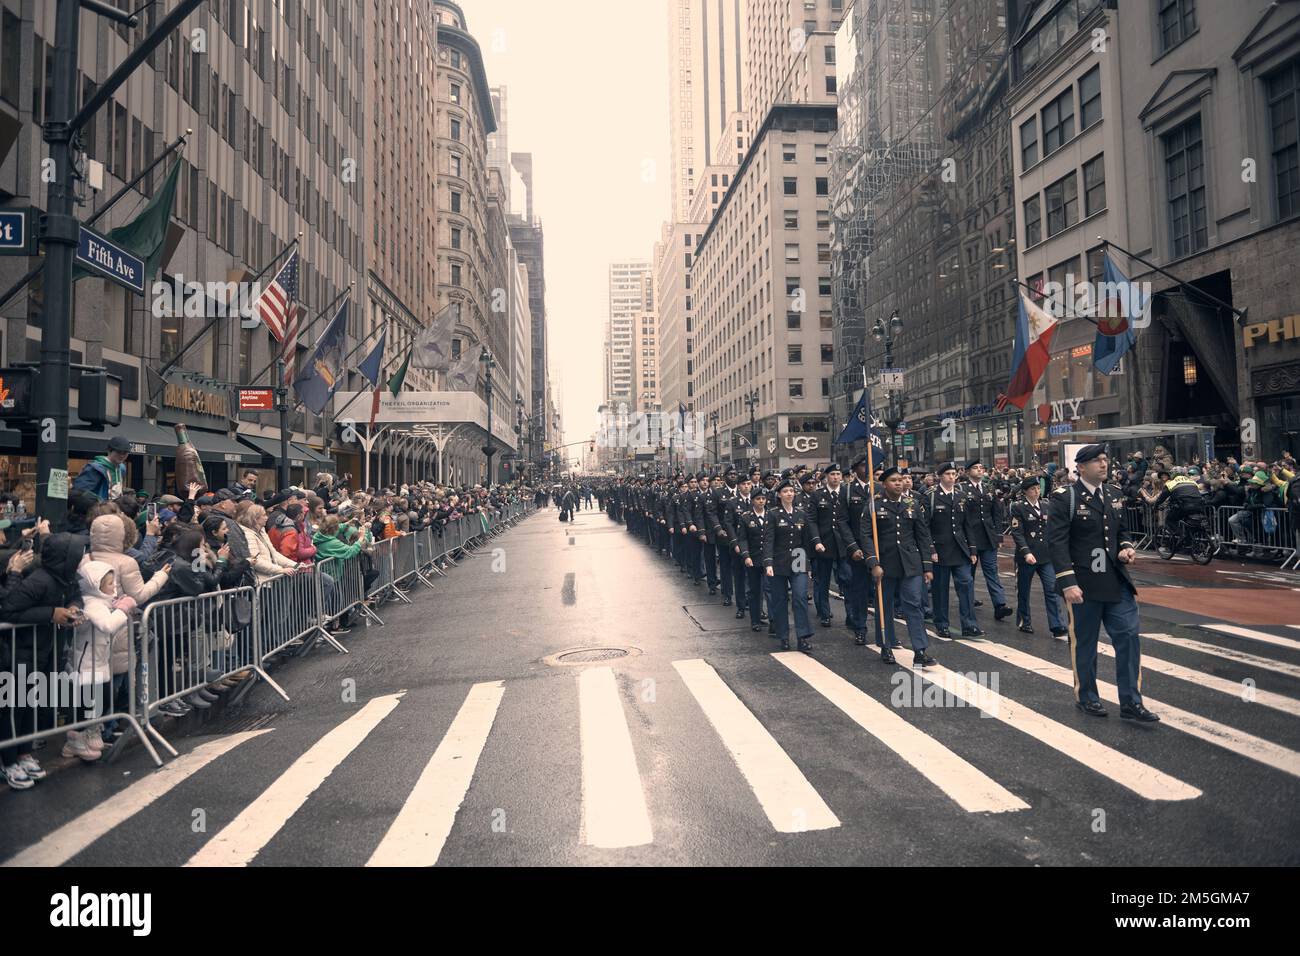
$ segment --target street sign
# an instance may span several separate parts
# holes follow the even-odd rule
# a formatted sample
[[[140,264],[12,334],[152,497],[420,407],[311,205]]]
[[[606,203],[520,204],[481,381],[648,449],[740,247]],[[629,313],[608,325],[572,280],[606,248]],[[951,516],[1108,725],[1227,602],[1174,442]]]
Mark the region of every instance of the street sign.
[[[760,449],[753,447],[749,447],[745,449],[747,459],[755,460],[760,457]]]
[[[915,436],[911,434],[907,434],[903,436],[903,446],[907,448],[915,447]]]
[[[909,428],[908,424],[904,421],[899,421],[895,427],[896,431],[900,434],[905,434],[908,432]]]
[[[904,374],[904,369],[898,368],[885,368],[881,370],[881,386],[887,389],[901,389],[905,386],[903,380]]]
[[[143,260],[82,224],[79,233],[78,245],[75,255],[76,262],[98,275],[108,279],[141,296],[145,293],[145,265]]]
[[[34,223],[36,219],[35,211],[29,208],[0,209],[0,255],[22,255],[27,256],[36,254],[35,230]]]
[[[267,411],[274,410],[275,404],[274,388],[242,388],[238,390],[239,411]]]

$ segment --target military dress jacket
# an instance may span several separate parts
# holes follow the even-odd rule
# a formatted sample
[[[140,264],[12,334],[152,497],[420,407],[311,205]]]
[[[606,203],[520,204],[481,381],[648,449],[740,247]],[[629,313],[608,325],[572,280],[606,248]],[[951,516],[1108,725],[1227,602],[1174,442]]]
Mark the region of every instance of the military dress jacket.
[[[1097,496],[1091,496],[1081,480],[1056,490],[1049,499],[1047,538],[1059,593],[1072,586],[1080,586],[1085,600],[1115,602],[1137,593],[1127,566],[1118,560],[1119,551],[1134,546],[1122,533],[1123,495],[1104,485],[1099,488]]]
[[[821,542],[815,523],[803,510],[796,508],[789,512],[780,507],[771,511],[771,519],[765,529],[763,547],[763,562],[765,567],[772,568],[775,575],[788,576],[798,573],[807,573],[811,570],[813,558],[817,555],[815,548]]]

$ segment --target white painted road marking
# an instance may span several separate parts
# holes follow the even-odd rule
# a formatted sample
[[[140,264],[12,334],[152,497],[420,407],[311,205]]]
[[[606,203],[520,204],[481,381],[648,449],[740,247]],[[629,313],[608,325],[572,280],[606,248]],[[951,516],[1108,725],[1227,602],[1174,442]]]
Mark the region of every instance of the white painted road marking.
[[[267,729],[233,734],[201,745],[135,782],[121,792],[111,796],[98,805],[48,834],[37,843],[6,861],[5,867],[60,866],[116,827],[155,802],[198,771],[246,741],[271,731]]]
[[[1233,649],[1185,638],[1181,638],[1161,633],[1144,633],[1140,636],[1144,639],[1152,639],[1190,650],[1208,654],[1245,665],[1270,670],[1300,679],[1300,666],[1261,657]]]
[[[861,727],[896,753],[966,811],[996,813],[1028,809],[1028,804],[939,742],[820,663],[799,652],[773,653],[776,659],[801,678]]]
[[[503,681],[474,684],[452,723],[385,836],[368,861],[366,866],[433,866],[437,861],[454,824],[457,813],[467,793],[484,746],[491,731],[504,690]]]
[[[643,845],[652,842],[653,836],[635,755],[612,668],[600,667],[583,670],[578,678],[582,764],[583,842],[590,846],[616,848]]]
[[[1207,624],[1202,627],[1222,633],[1247,639],[1295,650],[1300,650],[1300,641],[1269,634],[1265,632],[1233,625],[1219,624]]]
[[[334,770],[398,704],[405,690],[394,694],[372,699],[359,711],[329,732],[301,756],[229,824],[192,856],[185,866],[246,866],[278,832]]]
[[[1204,688],[1220,692],[1245,702],[1244,688],[1240,680],[1233,680],[1206,673],[1145,654],[1141,658],[1142,669],[1194,683]],[[1265,690],[1255,689],[1249,702],[1287,713],[1293,716],[1300,716],[1300,700]],[[1097,646],[1100,654],[1114,658],[1114,648],[1109,644],[1099,641]]]
[[[1152,800],[1185,800],[1200,797],[1200,790],[1103,744],[1073,728],[1066,726],[973,681],[965,676],[942,667],[931,667],[923,671],[900,660],[898,664],[943,687],[948,693],[981,709],[984,713],[1028,735],[1142,797]]]
[[[840,822],[786,752],[707,662],[696,659],[675,661],[673,665],[721,738],[775,829],[780,832],[798,832],[839,827]]]
[[[1145,704],[1160,716],[1164,726],[1169,726],[1240,755],[1295,776],[1300,776],[1300,753],[1223,724],[1219,721],[1182,710],[1143,695]],[[1073,675],[1071,670],[1013,648],[987,641],[962,642],[967,646],[1019,667],[1027,669],[1073,688]],[[1114,703],[1119,704],[1118,690],[1115,685],[1098,680],[1097,685],[1100,696]]]

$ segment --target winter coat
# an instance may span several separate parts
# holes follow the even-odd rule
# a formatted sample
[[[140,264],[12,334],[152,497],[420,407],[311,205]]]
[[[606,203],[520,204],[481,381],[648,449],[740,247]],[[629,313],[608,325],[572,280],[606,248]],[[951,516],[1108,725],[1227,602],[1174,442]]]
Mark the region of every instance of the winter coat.
[[[85,621],[77,626],[68,666],[80,685],[101,684],[109,681],[114,674],[125,674],[129,669],[130,616],[125,612],[112,607],[119,595],[102,591],[99,584],[108,573],[116,573],[114,568],[106,562],[91,560],[82,563],[79,569],[79,579]]]
[[[296,526],[296,549],[295,553],[282,552],[301,563],[310,564],[316,556],[317,549],[313,543],[314,539],[312,532],[304,517]]]
[[[333,558],[345,560],[353,557],[362,551],[362,541],[357,541],[350,544],[346,543],[336,536],[330,536],[318,531],[313,538],[317,555],[323,560]]]
[[[126,531],[120,515],[109,514],[100,516],[92,522],[90,534],[90,552],[88,560],[100,561],[110,565],[116,573],[118,592],[134,599],[138,605],[143,605],[156,596],[166,582],[167,575],[160,572],[145,583],[137,562],[126,554],[124,546]]]
[[[284,556],[273,547],[266,530],[255,531],[242,527],[249,549],[249,562],[259,585],[267,582],[286,573],[295,566],[296,562]]]
[[[0,641],[0,666],[12,672],[20,663],[29,668],[53,669],[54,629],[52,622],[54,608],[80,603],[77,581],[77,568],[85,551],[85,540],[79,536],[67,533],[56,533],[45,539],[41,547],[38,563],[16,582],[11,581],[0,608],[0,620],[10,623],[43,625],[37,629],[35,648],[31,640],[19,640],[12,652],[10,640]]]

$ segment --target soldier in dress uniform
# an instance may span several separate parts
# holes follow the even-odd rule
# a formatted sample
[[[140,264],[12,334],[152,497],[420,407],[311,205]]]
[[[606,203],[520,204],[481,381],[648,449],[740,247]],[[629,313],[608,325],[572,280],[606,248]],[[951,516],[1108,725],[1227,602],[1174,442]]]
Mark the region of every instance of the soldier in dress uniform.
[[[752,488],[749,509],[740,516],[740,525],[738,529],[739,563],[746,570],[747,602],[752,631],[760,631],[763,626],[763,606],[768,590],[763,561],[763,544],[767,524],[772,519],[766,508],[768,491],[761,483]]]
[[[871,572],[865,561],[866,548],[859,540],[861,518],[870,501],[870,487],[867,480],[867,454],[862,454],[852,464],[853,478],[846,486],[846,510],[837,527],[840,551],[848,557],[848,580],[844,595],[846,626],[855,633],[855,645],[865,646],[867,642],[866,634]]]
[[[881,661],[888,664],[896,663],[891,649],[899,646],[895,636],[894,607],[899,607],[905,620],[914,654],[913,666],[930,667],[937,663],[928,652],[928,637],[925,627],[923,605],[924,587],[933,580],[931,558],[932,550],[927,519],[919,501],[904,492],[905,483],[898,469],[890,466],[882,471],[879,481],[884,493],[875,499],[875,535],[872,528],[872,511],[864,508],[858,539],[867,545],[867,553],[858,555],[871,570],[873,582],[880,582],[883,611],[876,614],[876,643],[881,649]]]
[[[717,573],[724,606],[731,606],[734,586],[733,564],[735,539],[733,530],[726,525],[725,518],[728,505],[736,496],[737,473],[735,467],[730,466],[724,471],[720,485],[712,493],[709,517],[711,524],[711,534],[715,542]]]
[[[1037,477],[1027,477],[1019,484],[1023,497],[1011,505],[1011,534],[1016,547],[1017,587],[1017,629],[1023,633],[1033,634],[1030,610],[1030,594],[1035,576],[1040,580],[1052,635],[1056,637],[1069,636],[1061,613],[1056,592],[1055,575],[1047,539],[1047,516],[1040,501],[1041,488]]]
[[[923,498],[933,549],[931,556],[934,576],[932,586],[933,615],[937,633],[942,637],[949,638],[949,582],[955,578],[962,637],[982,636],[974,611],[974,593],[972,569],[977,557],[966,536],[967,524],[962,490],[956,485],[957,464],[949,461],[939,467],[939,483]]]
[[[744,618],[748,606],[747,599],[747,573],[741,556],[744,516],[752,508],[751,497],[754,482],[745,475],[737,484],[734,493],[724,501],[720,522],[725,532],[736,608],[736,619]],[[720,555],[723,548],[719,545]]]
[[[796,477],[800,485],[800,490],[795,499],[795,507],[803,511],[815,522],[817,517],[815,497],[818,489],[818,479],[816,473],[801,465],[796,470]],[[808,578],[808,592],[806,596],[806,603],[813,603],[814,599],[813,586],[813,581],[815,570],[815,562],[810,562]]]
[[[720,529],[720,520],[717,511],[717,502],[723,488],[723,481],[720,475],[714,474],[702,490],[701,502],[702,516],[701,532],[699,536],[702,554],[710,595],[716,595],[719,589],[718,541],[717,534]],[[729,587],[723,589],[728,599],[724,603],[729,604]]]
[[[813,633],[804,596],[808,587],[808,568],[815,555],[825,550],[812,519],[794,504],[797,493],[797,480],[787,477],[778,487],[780,505],[766,525],[763,548],[763,560],[769,587],[769,608],[775,636],[780,642],[782,650],[789,650],[789,617],[786,601],[792,602],[799,650],[810,655],[812,651],[810,640]]]
[[[979,459],[967,462],[966,473],[968,481],[964,489],[964,495],[967,538],[977,557],[994,609],[995,620],[1000,621],[1014,613],[1007,603],[1005,592],[998,575],[998,551],[1002,538],[1002,528],[998,526],[996,499],[991,484],[985,479],[985,467]]]
[[[839,540],[838,527],[848,514],[848,492],[842,481],[842,471],[837,463],[831,462],[825,469],[825,487],[815,493],[813,505],[820,537],[827,550],[818,556],[814,563],[814,602],[819,621],[824,628],[833,625],[830,601],[830,582],[833,575],[843,595],[846,591],[849,574],[845,561],[846,555]]]
[[[688,502],[689,484],[685,477],[679,476],[677,483],[677,490],[671,500],[670,532],[672,536],[674,557],[679,568],[684,575],[689,573],[686,542],[689,536],[687,528],[689,524],[689,506]]]
[[[1123,500],[1120,494],[1105,484],[1109,463],[1105,445],[1092,444],[1081,448],[1074,459],[1079,480],[1059,488],[1050,498],[1048,512],[1048,542],[1058,590],[1065,600],[1077,708],[1094,717],[1108,716],[1098,696],[1096,680],[1097,645],[1100,626],[1104,624],[1114,649],[1121,718],[1149,722],[1160,720],[1142,704],[1139,625],[1136,591],[1129,574],[1129,566],[1136,558],[1134,543],[1121,539]]]

